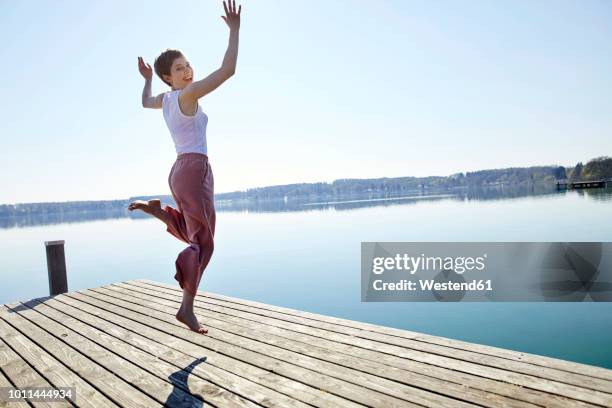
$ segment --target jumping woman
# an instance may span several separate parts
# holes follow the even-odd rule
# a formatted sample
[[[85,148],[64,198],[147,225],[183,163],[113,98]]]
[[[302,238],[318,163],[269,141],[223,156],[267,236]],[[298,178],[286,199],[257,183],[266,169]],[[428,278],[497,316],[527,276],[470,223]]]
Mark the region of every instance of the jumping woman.
[[[228,48],[220,68],[198,81],[193,80],[194,72],[189,62],[180,51],[168,49],[159,55],[154,63],[155,72],[162,81],[171,87],[171,91],[151,96],[153,69],[138,56],[138,68],[145,81],[142,97],[143,108],[163,109],[163,115],[175,145],[177,156],[168,177],[168,183],[177,208],[166,205],[162,208],[160,199],[153,199],[148,201],[138,200],[129,204],[128,210],[139,209],[163,221],[167,226],[167,232],[189,245],[178,256],[175,262],[176,270],[175,277],[183,291],[183,301],[175,317],[195,332],[206,334],[208,330],[200,325],[194,313],[194,300],[202,275],[210,260],[214,249],[215,214],[213,173],[208,158],[206,135],[208,118],[199,105],[199,99],[216,89],[235,73],[238,51],[241,5],[236,11],[235,0],[223,1],[226,16],[221,16],[230,29]]]

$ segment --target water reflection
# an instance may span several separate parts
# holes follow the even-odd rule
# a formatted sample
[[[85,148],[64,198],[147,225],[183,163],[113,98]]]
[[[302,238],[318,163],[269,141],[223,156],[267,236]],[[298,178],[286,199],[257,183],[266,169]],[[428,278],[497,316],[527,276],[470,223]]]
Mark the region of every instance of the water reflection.
[[[493,242],[610,242],[612,237],[606,220],[611,210],[612,189],[557,191],[554,185],[547,187],[494,188],[445,191],[421,190],[411,194],[308,197],[296,200],[218,202],[220,224],[215,255],[200,290],[311,312],[554,357],[612,368],[612,321],[610,317],[612,302],[472,303],[360,302],[360,243],[366,241],[409,242]],[[37,297],[48,293],[48,275],[44,240],[65,239],[69,290],[73,291],[141,278],[175,285],[175,256],[184,249],[184,244],[165,232],[163,225],[145,214],[127,212],[125,200],[115,207],[92,213],[80,211],[37,217],[30,214],[2,224],[29,228],[0,229],[1,260],[4,273],[0,303]],[[589,293],[597,295],[601,287],[589,286]],[[86,210],[84,203],[72,203],[74,209]],[[568,291],[576,288],[562,286],[551,289]],[[29,225],[50,224],[38,228]]]
[[[251,200],[247,199],[217,200],[215,204],[217,211],[261,213],[319,211],[331,209],[339,211],[370,207],[410,205],[425,201],[433,202],[442,200],[465,201],[484,201],[518,199],[528,197],[539,199],[569,195],[574,195],[602,202],[612,201],[612,187],[580,190],[557,190],[555,185],[512,186],[434,190],[429,189],[414,191],[409,194],[356,194],[329,196],[310,195],[298,198],[286,197],[274,200]],[[43,203],[37,204],[35,209],[16,215],[0,215],[0,229],[21,228],[34,226],[84,222],[88,221],[126,218],[139,219],[149,219],[150,216],[142,212],[129,212],[126,206],[135,199],[148,199],[152,197],[132,197],[126,200],[116,200],[104,202],[103,208],[99,202],[79,206],[73,210],[75,204],[54,203],[48,208]],[[172,196],[157,196],[164,202],[176,206]]]

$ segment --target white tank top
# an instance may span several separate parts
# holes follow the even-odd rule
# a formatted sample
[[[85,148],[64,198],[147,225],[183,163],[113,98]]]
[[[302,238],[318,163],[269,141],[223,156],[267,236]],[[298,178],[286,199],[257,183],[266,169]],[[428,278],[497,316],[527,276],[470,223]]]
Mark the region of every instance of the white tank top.
[[[198,102],[196,114],[192,116],[185,115],[180,109],[178,99],[181,89],[164,93],[162,104],[164,118],[174,142],[177,154],[193,152],[207,154],[206,132],[208,117],[202,110]]]

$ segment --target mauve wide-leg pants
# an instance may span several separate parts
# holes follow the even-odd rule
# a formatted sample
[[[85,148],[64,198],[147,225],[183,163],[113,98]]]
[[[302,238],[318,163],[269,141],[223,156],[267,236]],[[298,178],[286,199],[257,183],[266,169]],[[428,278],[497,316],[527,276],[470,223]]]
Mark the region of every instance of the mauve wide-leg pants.
[[[195,297],[202,275],[212,256],[214,248],[214,236],[216,215],[214,205],[214,183],[212,170],[207,155],[199,153],[183,153],[178,155],[168,177],[168,181],[172,195],[177,205],[177,210],[169,205],[165,205],[162,209],[170,215],[166,230],[173,236],[190,245],[180,252],[175,262],[176,270],[175,278],[179,283],[180,287],[187,290],[191,295]]]

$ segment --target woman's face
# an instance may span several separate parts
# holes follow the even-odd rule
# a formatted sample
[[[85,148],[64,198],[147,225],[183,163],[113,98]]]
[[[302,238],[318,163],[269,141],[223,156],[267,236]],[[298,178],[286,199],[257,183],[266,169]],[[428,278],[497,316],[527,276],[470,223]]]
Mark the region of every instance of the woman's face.
[[[193,70],[191,67],[189,62],[183,57],[178,57],[173,61],[170,72],[170,76],[166,75],[165,74],[165,78],[172,84],[172,89],[183,89],[193,81]]]

